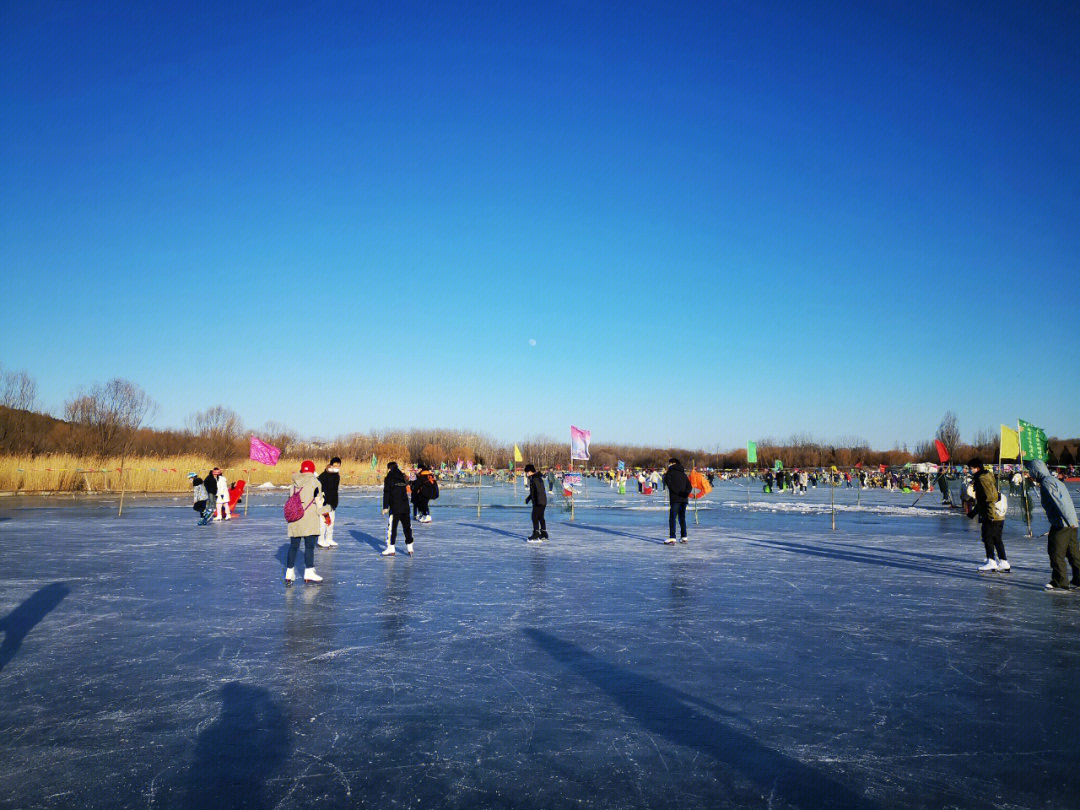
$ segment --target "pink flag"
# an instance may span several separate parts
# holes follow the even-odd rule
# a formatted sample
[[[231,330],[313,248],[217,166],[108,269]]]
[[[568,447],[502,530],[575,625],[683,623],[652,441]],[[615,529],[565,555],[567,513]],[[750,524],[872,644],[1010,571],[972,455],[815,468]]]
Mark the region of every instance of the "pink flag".
[[[249,457],[253,460],[271,466],[276,465],[279,459],[281,450],[269,444],[262,441],[253,435],[250,441],[250,450]]]
[[[571,459],[576,460],[590,460],[589,447],[591,437],[591,432],[587,431],[571,426]]]

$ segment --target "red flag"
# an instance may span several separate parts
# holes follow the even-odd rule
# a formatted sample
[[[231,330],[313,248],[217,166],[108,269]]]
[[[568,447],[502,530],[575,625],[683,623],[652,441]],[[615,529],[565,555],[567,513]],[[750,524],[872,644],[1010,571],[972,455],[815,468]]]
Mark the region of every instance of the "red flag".
[[[879,464],[879,471],[884,474],[887,470],[887,466],[884,464]]]
[[[861,469],[863,465],[863,463],[861,462],[859,462],[855,465],[856,469]]]
[[[941,440],[935,438],[935,445],[940,463],[945,463],[949,461],[950,457],[947,449]]]

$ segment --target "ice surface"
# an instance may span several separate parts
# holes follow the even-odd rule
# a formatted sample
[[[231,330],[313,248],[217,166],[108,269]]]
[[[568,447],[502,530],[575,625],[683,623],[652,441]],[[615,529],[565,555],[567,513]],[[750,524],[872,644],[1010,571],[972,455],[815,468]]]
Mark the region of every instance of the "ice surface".
[[[837,489],[837,532],[829,531],[828,489],[772,497],[723,483],[690,515],[691,543],[669,548],[662,496],[619,495],[590,481],[572,522],[552,495],[549,544],[530,547],[523,487],[484,487],[482,516],[476,518],[476,490],[444,487],[429,526],[415,526],[417,556],[379,557],[385,531],[377,490],[348,491],[338,512],[338,550],[315,552],[323,587],[280,584],[286,541],[280,492],[256,492],[247,518],[198,528],[188,497],[130,497],[119,520],[114,501],[7,498],[0,501],[0,539],[7,550],[0,593],[0,807],[529,807],[1076,808],[1080,787],[1080,594],[1043,594],[1048,571],[1044,537],[1024,538],[1025,525],[1011,515],[1004,534],[1014,573],[981,576],[978,525],[940,507],[937,497]],[[1037,507],[1034,534],[1047,531]]]

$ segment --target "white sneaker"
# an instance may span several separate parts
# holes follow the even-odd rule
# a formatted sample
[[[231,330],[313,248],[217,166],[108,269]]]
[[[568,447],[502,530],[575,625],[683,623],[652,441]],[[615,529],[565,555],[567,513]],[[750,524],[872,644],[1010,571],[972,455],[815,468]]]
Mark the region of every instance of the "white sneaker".
[[[387,546],[381,553],[382,556],[395,556],[396,552],[395,550],[395,546],[387,544]]]
[[[286,584],[292,584],[295,580],[295,572],[294,568],[287,568],[285,575],[285,580]]]
[[[995,572],[999,570],[997,562],[993,559],[986,559],[985,564],[977,568],[982,572]]]
[[[998,562],[998,572],[1011,572],[1011,567],[1010,563],[1006,560]]]
[[[317,574],[314,568],[305,569],[304,578],[304,583],[321,583],[324,579]]]
[[[676,539],[673,537],[667,539],[664,543],[666,545],[673,545],[676,543]]]
[[[414,552],[414,543],[406,543],[406,551],[409,556],[412,556]]]

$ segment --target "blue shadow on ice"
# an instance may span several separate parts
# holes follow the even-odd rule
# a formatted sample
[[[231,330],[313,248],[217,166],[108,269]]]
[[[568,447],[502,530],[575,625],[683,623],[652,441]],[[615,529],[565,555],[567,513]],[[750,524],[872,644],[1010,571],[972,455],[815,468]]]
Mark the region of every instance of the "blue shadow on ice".
[[[661,735],[674,744],[695,749],[747,778],[764,794],[774,794],[782,803],[805,808],[872,808],[876,806],[871,800],[861,797],[841,783],[795,759],[763,745],[748,735],[720,722],[705,712],[723,715],[727,713],[717,707],[658,681],[602,659],[574,644],[534,628],[525,628],[524,633],[555,660],[582,677],[613,699],[623,710],[651,734]]]
[[[508,538],[520,541],[525,539],[523,534],[519,533],[515,533],[494,527],[476,523],[469,523],[459,522],[458,525],[473,528],[485,530]]]
[[[638,540],[654,544],[663,545],[663,541],[659,539],[598,526],[592,526],[578,522],[564,524],[565,525],[612,535],[622,537]]]
[[[268,690],[231,681],[221,688],[221,710],[216,720],[198,735],[194,756],[188,771],[184,796],[184,808],[268,808],[277,804],[266,795],[266,782],[275,776],[292,748],[287,716],[271,698]]]
[[[4,634],[4,640],[0,648],[0,671],[15,656],[27,634],[71,592],[67,583],[57,582],[41,588],[16,607],[0,621],[0,629]]]
[[[381,551],[385,545],[385,540],[381,540],[370,534],[359,530],[350,530],[350,535],[360,543],[365,543],[377,551]]]

